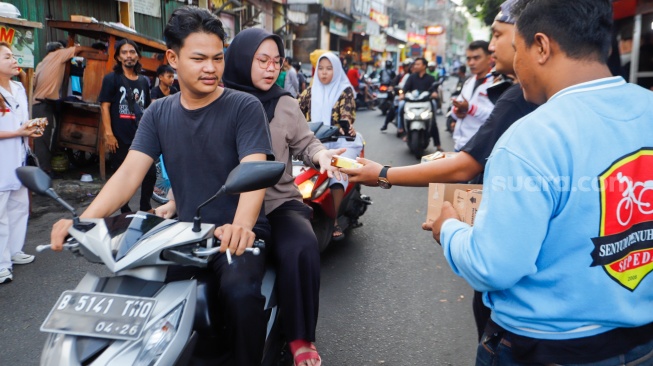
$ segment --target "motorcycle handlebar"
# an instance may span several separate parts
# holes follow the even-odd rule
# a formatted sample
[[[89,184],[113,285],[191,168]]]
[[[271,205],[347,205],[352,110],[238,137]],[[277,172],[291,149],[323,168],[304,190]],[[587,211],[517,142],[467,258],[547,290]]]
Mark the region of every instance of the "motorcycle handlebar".
[[[197,248],[192,251],[195,256],[202,257],[213,255],[218,253],[220,249],[220,241],[216,239],[217,246],[210,248]],[[253,248],[246,248],[245,251],[253,254],[254,255],[258,255],[261,253],[261,249],[265,249],[265,241],[258,239],[253,244]]]
[[[66,243],[63,244],[63,249],[69,250],[73,251],[79,247],[79,242],[73,238],[71,237],[66,240]],[[43,245],[38,245],[36,248],[36,252],[42,252],[46,250],[51,249],[51,244],[47,244]]]

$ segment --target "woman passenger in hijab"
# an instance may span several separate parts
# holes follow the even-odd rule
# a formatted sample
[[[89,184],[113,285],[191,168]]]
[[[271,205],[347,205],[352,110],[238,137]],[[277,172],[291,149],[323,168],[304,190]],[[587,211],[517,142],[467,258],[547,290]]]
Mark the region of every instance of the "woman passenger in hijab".
[[[329,142],[324,145],[330,149],[347,148],[346,152],[339,155],[354,159],[359,156],[363,147],[363,140],[361,135],[356,133],[354,128],[355,116],[355,93],[353,87],[349,81],[338,57],[329,51],[319,57],[317,64],[317,69],[313,78],[312,85],[303,92],[299,98],[299,105],[307,120],[314,122],[321,122],[329,126],[338,124],[345,119],[350,125],[349,132],[350,136],[355,137],[354,141],[347,141],[343,135],[335,142]],[[330,185],[332,195],[334,199],[335,212],[338,212],[348,184],[346,176],[340,178],[331,178]],[[332,240],[337,241],[345,238],[336,218]],[[341,135],[345,132],[341,130]]]
[[[261,101],[268,117],[273,150],[277,161],[286,162],[286,171],[277,185],[266,190],[265,211],[271,225],[273,239],[270,246],[278,267],[278,286],[280,306],[283,312],[282,327],[297,366],[321,366],[321,360],[314,345],[319,302],[320,262],[318,243],[310,223],[311,209],[302,202],[302,196],[293,181],[291,157],[295,157],[314,167],[318,165],[323,172],[327,168],[329,176],[340,176],[336,168],[330,167],[331,156],[344,152],[344,150],[327,150],[310,130],[296,100],[286,91],[275,84],[283,64],[284,47],[280,37],[262,29],[250,28],[238,33],[227,50],[225,60],[224,83],[226,87],[250,93]]]

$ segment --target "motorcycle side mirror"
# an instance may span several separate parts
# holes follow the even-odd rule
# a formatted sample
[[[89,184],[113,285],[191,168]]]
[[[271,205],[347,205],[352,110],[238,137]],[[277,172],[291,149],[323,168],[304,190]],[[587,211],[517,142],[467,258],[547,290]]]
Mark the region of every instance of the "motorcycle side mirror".
[[[193,221],[193,232],[199,232],[201,227],[201,221],[200,210],[204,207],[224,193],[233,195],[266,188],[275,185],[280,179],[285,169],[285,164],[281,162],[271,161],[258,161],[254,162],[243,162],[233,169],[228,176],[224,185],[219,189],[217,193],[201,204],[197,207],[196,214]]]
[[[253,191],[273,186],[278,183],[285,169],[285,164],[281,162],[271,161],[260,161],[256,162],[246,162],[242,163],[233,169],[228,176],[224,186],[226,194],[238,194],[246,192]]]
[[[76,210],[56,193],[52,187],[52,183],[51,179],[44,171],[37,167],[31,166],[24,166],[16,169],[16,174],[20,182],[31,191],[35,192],[40,195],[49,197],[55,200],[73,214],[73,222],[76,227],[80,225],[79,217],[76,212]]]

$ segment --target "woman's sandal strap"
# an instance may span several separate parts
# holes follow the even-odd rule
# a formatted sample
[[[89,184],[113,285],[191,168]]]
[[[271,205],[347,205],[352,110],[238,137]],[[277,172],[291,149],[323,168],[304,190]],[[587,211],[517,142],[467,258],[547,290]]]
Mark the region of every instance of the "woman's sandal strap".
[[[301,363],[308,360],[313,359],[318,361],[321,362],[321,359],[317,351],[308,351],[299,354],[294,358],[295,366],[297,366]]]

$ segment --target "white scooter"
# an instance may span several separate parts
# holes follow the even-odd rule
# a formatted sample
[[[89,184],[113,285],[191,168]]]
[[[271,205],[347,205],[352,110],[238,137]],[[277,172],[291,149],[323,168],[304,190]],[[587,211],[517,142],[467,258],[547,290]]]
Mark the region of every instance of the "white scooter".
[[[422,91],[415,90],[405,95],[405,103],[403,111],[403,120],[407,137],[407,144],[411,153],[419,160],[424,154],[424,150],[428,147],[431,135],[431,128],[433,127],[435,116],[431,99],[431,93],[428,91]]]
[[[261,189],[277,184],[286,165],[278,162],[250,162],[241,164],[231,172],[224,186],[212,197],[198,207],[193,223],[165,219],[143,212],[128,214],[102,219],[80,219],[71,206],[60,198],[52,188],[49,176],[36,167],[20,167],[16,172],[22,183],[32,191],[52,197],[74,214],[73,226],[69,231],[71,237],[63,247],[91,262],[104,264],[116,276],[103,278],[88,272],[74,290],[64,291],[54,305],[41,327],[41,331],[50,333],[41,355],[40,365],[168,365],[217,364],[197,357],[196,344],[205,337],[215,337],[215,313],[220,310],[211,305],[211,281],[203,278],[165,282],[168,267],[174,265],[191,266],[205,268],[212,256],[218,253],[219,245],[213,234],[216,225],[201,223],[200,209],[223,194],[234,194]],[[268,269],[261,290],[266,299],[265,311],[269,318],[264,355],[263,365],[278,365],[284,357],[284,343],[280,335],[279,313],[277,308],[274,287],[275,273]],[[245,255],[258,255],[265,244],[258,241]],[[50,245],[44,245],[36,250],[45,250]]]

